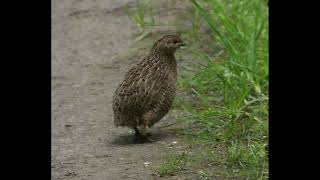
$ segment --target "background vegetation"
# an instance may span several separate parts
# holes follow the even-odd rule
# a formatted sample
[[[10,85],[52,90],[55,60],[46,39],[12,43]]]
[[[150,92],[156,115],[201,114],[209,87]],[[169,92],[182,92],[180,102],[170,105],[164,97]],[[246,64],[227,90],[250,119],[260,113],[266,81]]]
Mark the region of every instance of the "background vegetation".
[[[263,0],[206,0],[200,1],[192,0],[185,2],[192,4],[192,11],[187,12],[192,27],[184,27],[177,24],[178,28],[183,29],[182,37],[189,45],[182,54],[188,54],[196,63],[185,68],[192,69],[191,73],[184,73],[178,84],[179,92],[184,92],[176,98],[174,110],[177,119],[182,121],[188,126],[178,132],[185,135],[187,141],[193,149],[202,149],[197,153],[192,155],[187,152],[182,154],[171,154],[158,170],[160,175],[164,176],[188,169],[201,169],[197,172],[202,179],[207,179],[213,176],[234,177],[243,177],[251,179],[268,179],[268,72],[268,10],[267,1]],[[135,9],[131,10],[127,9],[129,15],[142,32],[148,26],[155,26],[153,7],[148,0],[139,0]],[[219,171],[213,173],[212,166],[219,167]]]

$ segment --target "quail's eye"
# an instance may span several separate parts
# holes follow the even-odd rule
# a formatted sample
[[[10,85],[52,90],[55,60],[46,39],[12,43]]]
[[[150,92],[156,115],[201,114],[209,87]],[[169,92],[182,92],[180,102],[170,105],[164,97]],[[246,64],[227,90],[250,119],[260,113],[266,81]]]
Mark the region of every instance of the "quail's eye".
[[[179,42],[176,40],[173,41],[174,45],[175,44]]]

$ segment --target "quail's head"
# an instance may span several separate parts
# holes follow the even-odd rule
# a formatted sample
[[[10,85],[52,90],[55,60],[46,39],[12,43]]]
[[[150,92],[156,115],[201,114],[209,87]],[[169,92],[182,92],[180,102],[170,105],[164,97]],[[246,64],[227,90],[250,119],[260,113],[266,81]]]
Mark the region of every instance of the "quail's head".
[[[157,49],[158,50],[170,52],[174,52],[180,47],[185,45],[183,41],[181,40],[179,36],[175,35],[167,35],[163,37],[156,42],[153,48]]]

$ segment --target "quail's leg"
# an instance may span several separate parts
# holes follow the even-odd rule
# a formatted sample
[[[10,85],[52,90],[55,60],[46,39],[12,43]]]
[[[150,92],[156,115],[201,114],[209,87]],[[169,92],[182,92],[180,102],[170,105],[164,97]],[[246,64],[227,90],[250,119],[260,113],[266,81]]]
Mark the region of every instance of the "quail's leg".
[[[153,111],[148,111],[150,112],[145,113],[142,118],[143,119],[143,123],[144,131],[145,135],[146,135],[150,136],[151,134],[151,132],[149,128],[151,124],[154,124],[154,122],[157,118],[157,114]]]
[[[147,126],[143,126],[141,129],[141,133],[142,135],[147,137],[148,136],[152,135],[151,134],[150,128]]]
[[[147,137],[151,135],[149,127],[146,125],[142,127],[141,132],[141,136],[145,139],[151,142],[155,141],[149,137]]]
[[[135,133],[136,136],[140,136],[141,134],[140,130],[136,127],[134,127]]]

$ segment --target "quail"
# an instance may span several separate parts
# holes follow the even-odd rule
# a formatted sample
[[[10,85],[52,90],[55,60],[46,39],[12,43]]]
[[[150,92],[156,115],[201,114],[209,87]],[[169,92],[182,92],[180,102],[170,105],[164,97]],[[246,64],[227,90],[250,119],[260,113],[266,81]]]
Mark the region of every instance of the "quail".
[[[185,45],[179,36],[175,35],[166,35],[154,43],[154,45],[146,56],[139,62],[126,72],[124,78],[115,91],[113,98],[113,106],[114,124],[116,127],[121,126],[125,126],[134,129],[137,136],[142,137],[146,137],[151,134],[149,128],[151,127],[165,116],[170,109],[174,100],[176,92],[177,70],[177,63],[174,55],[177,49]]]

